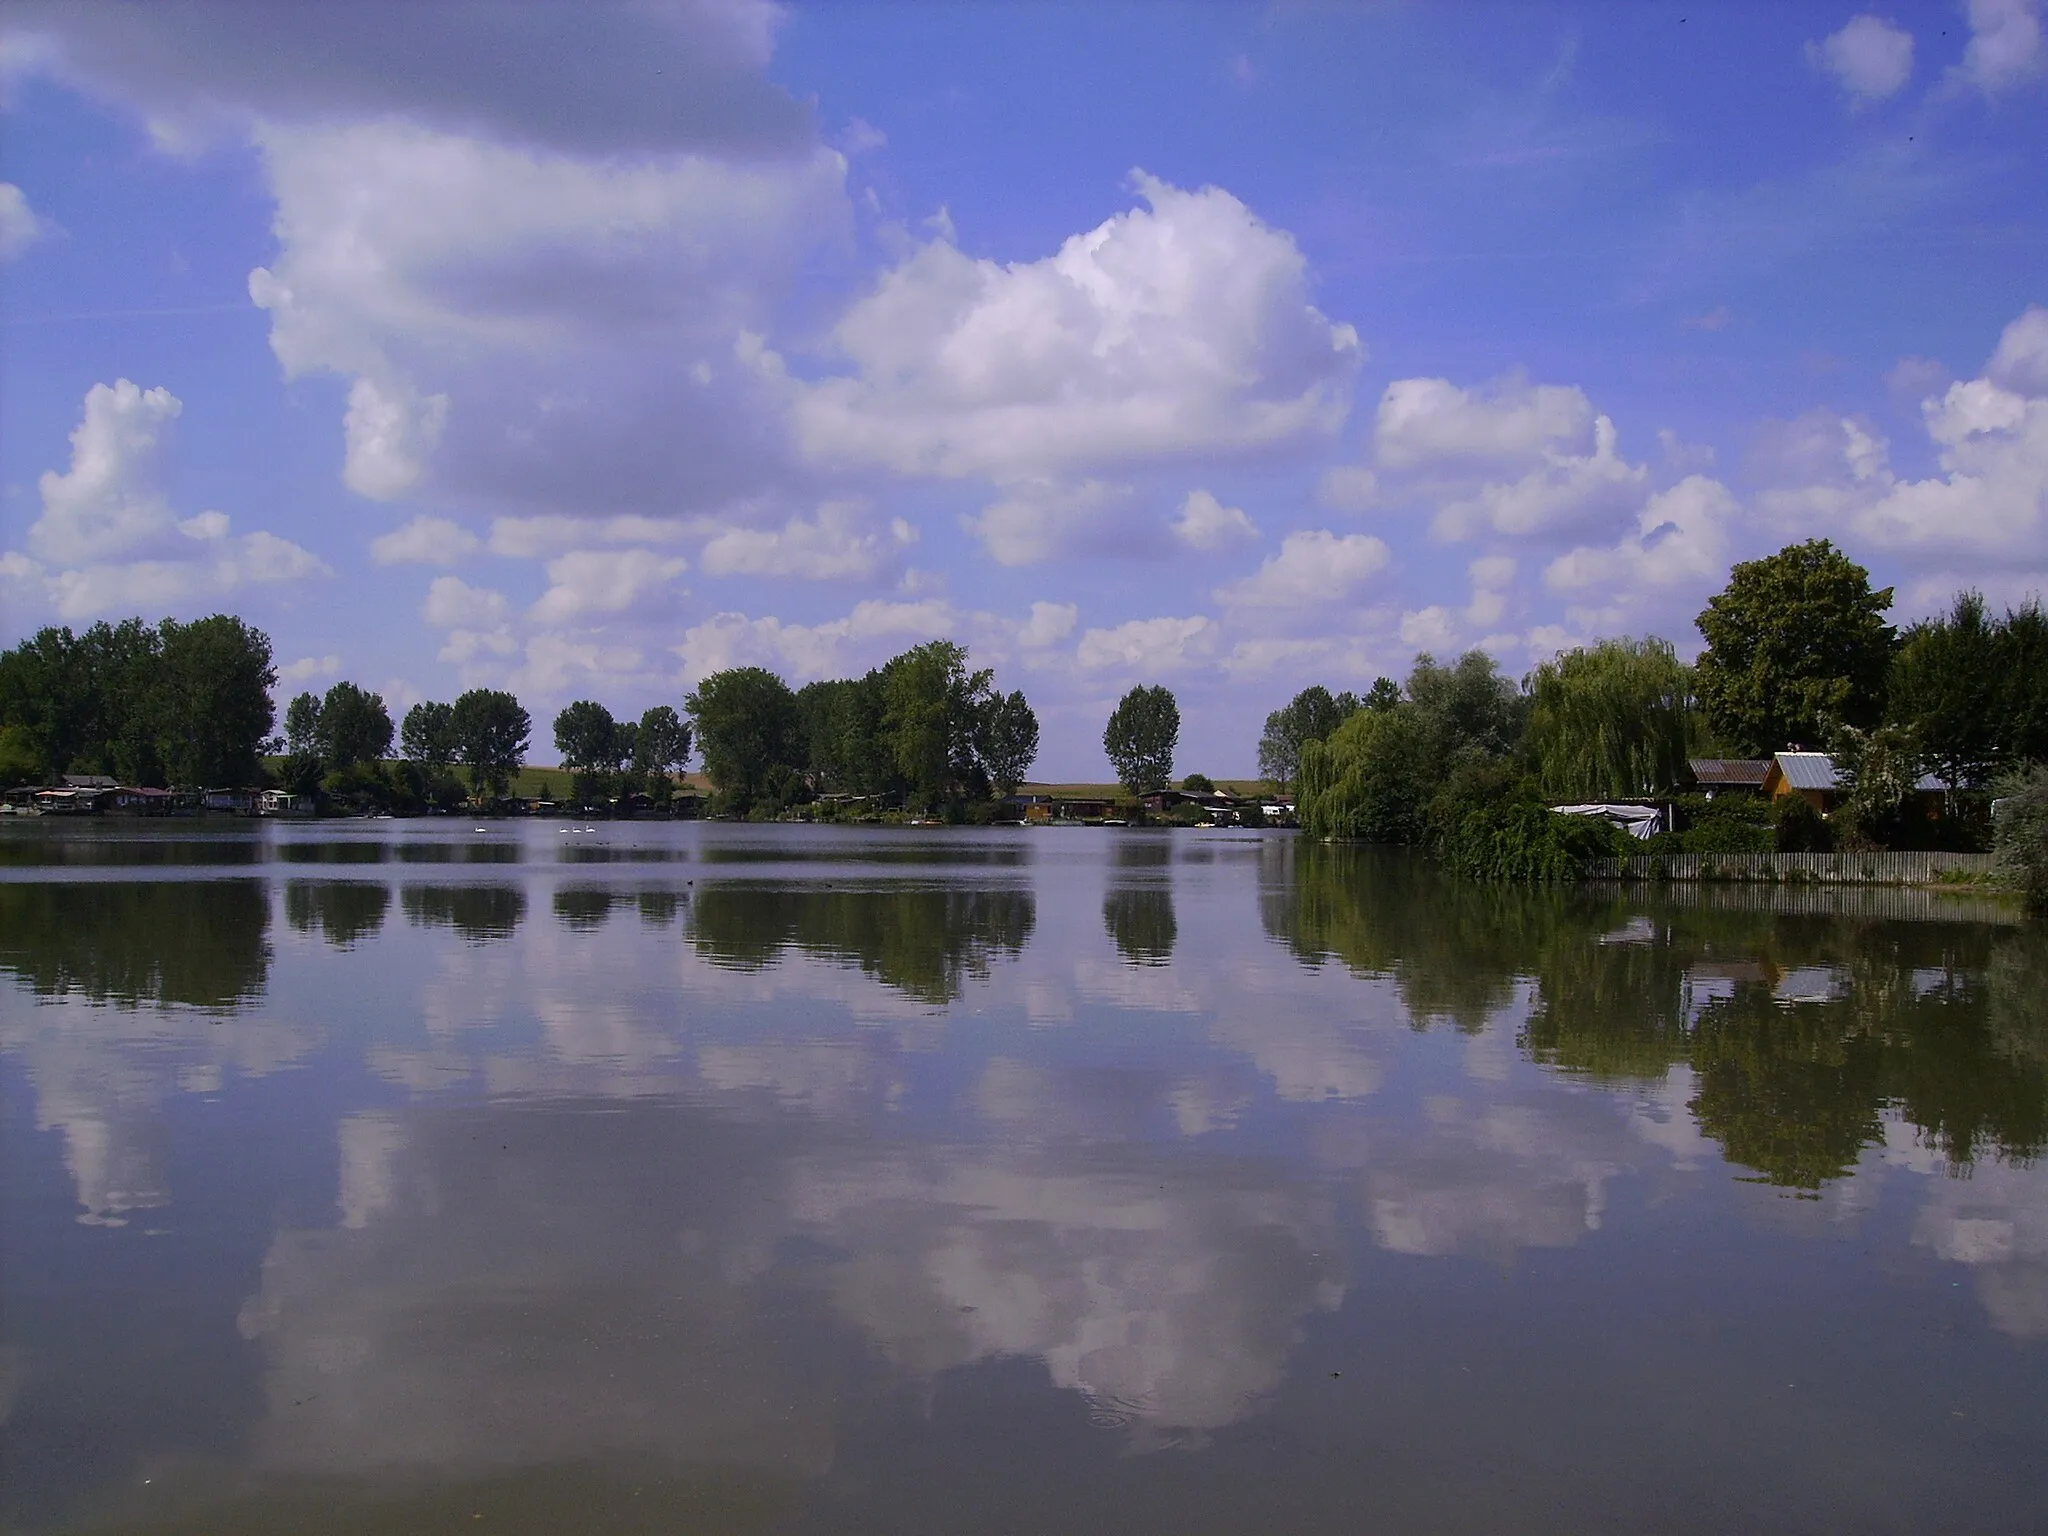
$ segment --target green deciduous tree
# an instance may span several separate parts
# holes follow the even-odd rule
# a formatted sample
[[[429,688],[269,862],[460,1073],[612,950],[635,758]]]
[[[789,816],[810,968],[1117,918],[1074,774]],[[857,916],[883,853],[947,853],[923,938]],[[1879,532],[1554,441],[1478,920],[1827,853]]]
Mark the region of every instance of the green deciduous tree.
[[[1103,747],[1122,785],[1129,793],[1139,794],[1163,788],[1170,782],[1181,721],[1173,692],[1160,685],[1138,685],[1125,694],[1109,718],[1103,736]]]
[[[286,707],[284,718],[286,753],[295,756],[318,756],[319,750],[321,699],[308,690],[293,697]]]
[[[429,769],[446,769],[456,761],[460,747],[455,734],[452,706],[444,702],[424,701],[411,706],[404,718],[400,730],[401,747],[406,757]]]
[[[1888,676],[1887,723],[1912,731],[1929,765],[1945,782],[1958,787],[1982,786],[1999,772],[2048,757],[2048,619],[2035,601],[1993,619],[1978,592],[1959,592],[1948,614],[1912,626],[1904,635]]]
[[[634,735],[632,767],[634,775],[645,784],[656,804],[665,806],[673,799],[674,776],[684,768],[691,754],[692,740],[690,727],[671,705],[656,705],[644,712]]]
[[[1006,694],[992,693],[983,706],[979,729],[979,748],[991,785],[999,796],[1011,795],[1023,783],[1038,753],[1040,737],[1039,721],[1020,690]]]
[[[1437,772],[1445,772],[1458,761],[1497,759],[1516,751],[1526,720],[1526,702],[1513,681],[1499,673],[1490,655],[1475,649],[1465,653],[1449,666],[1439,665],[1428,652],[1417,655],[1404,691],[1427,736],[1427,750]]]
[[[989,696],[992,674],[988,669],[969,672],[967,649],[950,640],[935,640],[894,657],[882,670],[883,706],[882,729],[896,767],[906,781],[914,799],[929,808],[963,795],[978,797],[985,793],[987,776],[977,750],[984,706]]]
[[[20,727],[16,738],[38,763],[37,777],[51,778],[68,771],[105,773],[138,784],[238,785],[255,781],[260,747],[276,715],[268,691],[275,681],[268,638],[237,618],[219,614],[190,624],[167,620],[152,628],[138,619],[94,625],[81,635],[50,627],[0,656],[0,725]]]
[[[591,700],[578,700],[565,707],[556,718],[553,729],[555,745],[563,764],[572,774],[572,798],[581,804],[603,792],[604,782],[619,761],[619,725],[606,707]]]
[[[1335,696],[1320,684],[1304,688],[1285,706],[1267,715],[1257,751],[1261,776],[1282,789],[1293,784],[1298,774],[1302,748],[1309,741],[1326,741],[1349,715],[1361,707],[1359,700],[1348,692]]]
[[[161,647],[155,691],[156,753],[170,782],[186,785],[240,787],[256,783],[260,769],[259,752],[276,718],[270,691],[276,680],[269,637],[235,616],[215,615],[188,624],[166,619],[160,624]]]
[[[486,801],[503,796],[523,762],[530,738],[531,718],[512,693],[478,687],[462,694],[452,706],[451,724],[459,759],[468,770],[472,793]]]
[[[802,746],[795,696],[779,676],[761,667],[740,667],[710,673],[684,701],[709,779],[742,813],[767,794],[772,783],[799,768]]]
[[[1653,637],[1643,640],[1615,639],[1568,651],[1539,666],[1531,676],[1527,745],[1544,792],[1561,798],[1590,799],[1651,795],[1665,791],[1682,778],[1693,736],[1689,673],[1668,642]]]
[[[1837,723],[1867,728],[1879,720],[1896,637],[1883,615],[1891,605],[1892,589],[1872,590],[1867,572],[1824,540],[1813,540],[1734,567],[1728,585],[1696,620],[1707,646],[1694,671],[1701,707],[1716,733],[1741,753],[1761,757],[1793,743],[1817,744]]]
[[[352,682],[344,681],[332,685],[322,701],[317,716],[315,737],[320,753],[334,771],[345,772],[359,765],[380,763],[391,749],[394,727],[381,695],[363,690]]]
[[[1431,732],[1416,706],[1406,703],[1390,710],[1359,710],[1326,740],[1305,745],[1297,789],[1298,812],[1304,829],[1314,836],[1399,844],[1421,843],[1427,830],[1425,811],[1433,782],[1427,757]]]

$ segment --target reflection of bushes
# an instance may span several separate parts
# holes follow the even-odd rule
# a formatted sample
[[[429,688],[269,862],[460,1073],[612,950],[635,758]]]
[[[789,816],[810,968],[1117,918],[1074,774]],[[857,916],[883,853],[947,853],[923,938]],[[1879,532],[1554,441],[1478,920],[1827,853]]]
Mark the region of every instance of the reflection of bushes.
[[[675,890],[649,889],[637,893],[637,907],[642,923],[648,926],[661,927],[673,922],[681,909],[682,900],[681,893]]]
[[[1125,958],[1136,964],[1164,964],[1171,960],[1178,932],[1171,891],[1164,886],[1111,888],[1104,896],[1103,920],[1110,937]]]
[[[261,996],[267,984],[269,904],[263,882],[251,880],[0,885],[0,965],[13,971],[39,995],[81,994],[91,999],[132,1005],[146,1002],[228,1009]]]
[[[519,887],[510,885],[453,885],[449,886],[406,886],[401,893],[401,904],[409,921],[420,927],[450,927],[468,941],[480,943],[509,937],[524,919],[527,896]]]
[[[292,881],[285,888],[285,916],[290,926],[297,932],[318,933],[336,948],[348,948],[363,937],[374,935],[384,924],[390,901],[390,890],[381,883],[365,881]]]
[[[922,1001],[945,1004],[959,995],[967,976],[984,977],[996,952],[1019,953],[1035,926],[1035,899],[1030,891],[932,887],[841,889],[716,883],[700,887],[693,905],[693,938],[700,951],[715,963],[735,969],[763,969],[787,946],[858,965],[862,971]]]
[[[1768,994],[1753,988],[1734,1000],[1715,999],[1701,1014],[1690,1052],[1698,1090],[1689,1105],[1703,1133],[1721,1142],[1727,1158],[1760,1172],[1769,1183],[1810,1190],[1852,1170],[1863,1148],[1883,1139],[1879,1113],[1885,1077],[1882,1048],[1872,1039],[1844,1029],[1830,1004],[1777,1008]]]
[[[1571,942],[1589,943],[1609,924],[1614,905],[1558,889],[1481,885],[1451,880],[1414,853],[1371,847],[1317,844],[1297,842],[1291,878],[1268,884],[1262,893],[1262,915],[1267,931],[1312,965],[1333,958],[1360,972],[1393,976],[1417,1028],[1436,1018],[1449,1018],[1462,1029],[1476,1030],[1513,999],[1515,978],[1532,973],[1547,936],[1562,932]]]
[[[610,890],[600,887],[559,888],[554,894],[552,904],[556,919],[571,929],[590,930],[600,927],[609,916],[615,897]]]
[[[1384,851],[1299,845],[1291,879],[1270,879],[1261,894],[1266,930],[1312,963],[1333,957],[1363,972],[1393,976],[1417,1028],[1440,1016],[1473,1030],[1512,999],[1517,978],[1529,978],[1535,991],[1517,1042],[1533,1061],[1608,1081],[1655,1081],[1681,1063],[1695,1075],[1694,1116],[1730,1157],[1776,1184],[1808,1190],[1849,1171],[1892,1109],[1950,1162],[1963,1166],[1984,1155],[2027,1160],[2048,1146],[2048,934],[1963,923],[1889,922],[1696,905],[1679,900],[1600,900],[1579,892],[1473,886],[1436,876],[1417,858]],[[1777,996],[1788,973],[1810,968],[1826,978],[1826,997],[1796,1002]]]

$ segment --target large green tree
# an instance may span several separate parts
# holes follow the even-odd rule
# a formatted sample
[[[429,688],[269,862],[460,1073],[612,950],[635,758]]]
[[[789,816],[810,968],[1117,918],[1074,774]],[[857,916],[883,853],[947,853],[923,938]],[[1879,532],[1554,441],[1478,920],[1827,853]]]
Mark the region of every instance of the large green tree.
[[[571,770],[573,798],[581,804],[605,792],[605,782],[620,760],[622,743],[620,725],[604,705],[590,700],[576,700],[560,711],[553,725],[554,742],[563,766]]]
[[[1175,696],[1162,685],[1137,685],[1125,694],[1109,717],[1103,736],[1103,747],[1123,787],[1133,795],[1164,788],[1170,783],[1181,720]]]
[[[1526,720],[1526,702],[1514,681],[1500,674],[1491,656],[1477,648],[1465,653],[1449,666],[1441,665],[1426,651],[1416,657],[1404,690],[1428,739],[1428,747],[1441,771],[1463,761],[1499,759],[1517,750]]]
[[[969,672],[967,648],[949,640],[934,640],[895,657],[882,669],[884,710],[881,726],[895,765],[917,801],[930,808],[962,795],[980,796],[985,790],[987,777],[977,751],[977,740],[993,674],[987,669]]]
[[[1531,706],[1527,734],[1528,749],[1543,790],[1550,795],[1584,800],[1651,795],[1665,791],[1682,778],[1691,741],[1691,677],[1667,641],[1653,637],[1642,640],[1614,639],[1567,651],[1537,667],[1530,679]]]
[[[277,682],[269,637],[233,615],[216,615],[189,623],[166,619],[160,624],[161,650],[155,699],[156,753],[170,782],[182,785],[240,787],[258,782],[261,750],[276,718],[270,691]]]
[[[866,795],[900,791],[904,785],[882,734],[885,706],[882,671],[875,669],[860,678],[820,680],[807,685],[796,695],[806,772],[817,790]]]
[[[978,745],[991,785],[999,796],[1010,796],[1024,780],[1039,751],[1040,731],[1038,719],[1020,690],[1007,693],[993,692],[982,707]]]
[[[1267,715],[1257,751],[1261,776],[1283,789],[1293,784],[1298,774],[1302,749],[1307,742],[1327,740],[1349,715],[1361,707],[1359,700],[1349,692],[1334,696],[1320,683],[1303,689],[1285,706]]]
[[[1699,702],[1714,731],[1735,750],[1761,757],[1795,743],[1817,747],[1839,723],[1867,729],[1883,715],[1885,679],[1896,645],[1895,632],[1884,616],[1892,601],[1892,589],[1872,590],[1867,572],[1824,539],[1788,546],[1772,556],[1734,565],[1727,588],[1712,598],[1696,622],[1708,645],[1694,669]]]
[[[1427,832],[1425,812],[1437,771],[1430,759],[1431,731],[1416,705],[1404,702],[1391,709],[1358,710],[1326,740],[1305,744],[1297,787],[1297,805],[1302,827],[1314,836],[1399,844],[1419,844]]]
[[[451,725],[460,760],[468,770],[472,792],[480,799],[489,800],[503,796],[524,761],[531,733],[531,718],[512,693],[478,687],[462,694],[452,706]]]
[[[770,792],[771,785],[799,771],[802,746],[795,696],[780,676],[760,667],[739,667],[712,673],[684,701],[710,781],[742,811]]]
[[[452,706],[445,702],[423,701],[412,706],[404,717],[400,731],[401,747],[406,757],[428,769],[442,770],[451,766],[457,759],[460,747],[455,734]]]
[[[686,765],[692,750],[692,729],[671,705],[657,705],[646,710],[640,719],[633,744],[633,764],[635,772],[656,783],[666,783]]]
[[[392,720],[381,696],[346,680],[332,685],[319,706],[315,736],[320,753],[333,770],[345,772],[360,765],[376,764],[389,754],[394,733]]]

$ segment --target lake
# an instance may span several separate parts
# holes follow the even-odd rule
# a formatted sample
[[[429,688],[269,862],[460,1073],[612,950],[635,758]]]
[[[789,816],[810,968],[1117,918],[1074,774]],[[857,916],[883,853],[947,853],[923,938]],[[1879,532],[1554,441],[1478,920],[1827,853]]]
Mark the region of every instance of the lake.
[[[0,828],[0,1524],[17,1531],[1280,1532],[2018,1532],[2048,1519],[2048,937],[1983,899],[1904,891],[1524,891],[1452,885],[1405,857],[1252,832],[404,822]]]

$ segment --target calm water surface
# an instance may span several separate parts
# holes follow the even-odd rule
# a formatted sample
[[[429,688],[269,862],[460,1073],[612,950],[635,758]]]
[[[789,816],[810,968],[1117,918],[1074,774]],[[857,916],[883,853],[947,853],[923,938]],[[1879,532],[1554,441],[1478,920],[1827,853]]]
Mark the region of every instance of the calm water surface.
[[[208,829],[5,827],[0,842],[0,1524],[14,1531],[2015,1532],[2048,1527],[2048,939],[1984,904],[1904,892],[1845,892],[1804,912],[1763,892],[1676,897],[1487,891],[1441,883],[1412,863],[1265,834],[1072,830],[890,833],[713,826],[384,823]]]

